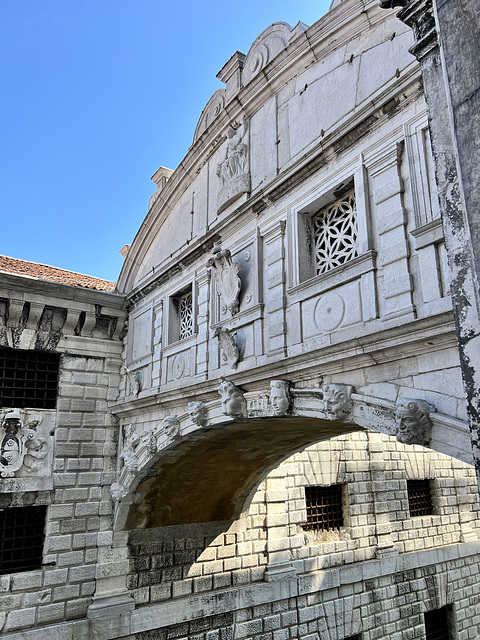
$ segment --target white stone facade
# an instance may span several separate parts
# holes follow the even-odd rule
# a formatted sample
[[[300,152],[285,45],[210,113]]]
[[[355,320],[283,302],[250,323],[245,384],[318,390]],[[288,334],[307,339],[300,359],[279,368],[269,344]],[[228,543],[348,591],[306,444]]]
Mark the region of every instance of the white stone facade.
[[[46,536],[41,568],[0,576],[0,629],[8,640],[166,639],[225,640],[230,638],[330,640],[425,637],[424,612],[447,610],[452,639],[480,638],[478,608],[480,550],[477,494],[449,290],[449,276],[433,176],[419,64],[408,52],[412,33],[373,1],[343,0],[314,25],[275,23],[257,38],[246,56],[237,51],[218,74],[227,87],[214,93],[200,116],[191,148],[175,172],[162,167],[153,176],[158,191],[150,198],[148,214],[126,255],[115,294],[8,276],[0,289],[0,344],[11,349],[61,353],[59,394],[54,409],[35,410],[42,417],[30,438],[27,431],[35,417],[27,405],[13,445],[1,443],[2,452],[17,447],[27,468],[1,461],[1,508],[48,504]],[[306,529],[306,487],[342,485],[343,525],[323,533]],[[410,517],[407,486],[409,480],[430,481],[433,514]],[[38,455],[38,469],[27,466],[33,451]],[[3,408],[0,428],[8,435]],[[27,437],[37,444],[26,452]]]

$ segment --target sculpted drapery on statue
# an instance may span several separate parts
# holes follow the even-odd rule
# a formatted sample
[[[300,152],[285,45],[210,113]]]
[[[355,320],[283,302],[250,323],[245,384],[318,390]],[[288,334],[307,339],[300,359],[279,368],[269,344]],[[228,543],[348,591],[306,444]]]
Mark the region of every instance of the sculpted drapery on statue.
[[[224,146],[224,153],[223,160],[218,164],[216,172],[220,179],[221,183],[221,189],[218,195],[218,211],[220,212],[241,195],[250,191],[249,159],[248,154],[249,150],[247,142],[248,126],[248,120],[244,119],[238,127],[230,126],[227,131],[227,137]]]

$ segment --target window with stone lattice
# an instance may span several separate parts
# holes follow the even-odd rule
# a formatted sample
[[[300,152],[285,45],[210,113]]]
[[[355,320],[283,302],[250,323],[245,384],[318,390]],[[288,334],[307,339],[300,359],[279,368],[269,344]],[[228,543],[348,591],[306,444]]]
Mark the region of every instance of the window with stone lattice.
[[[346,263],[358,255],[357,239],[358,235],[357,213],[355,196],[355,192],[352,188],[338,198],[338,199],[324,207],[312,218],[313,232],[313,245],[315,265],[315,275],[320,275]]]
[[[190,337],[194,334],[194,312],[193,295],[192,286],[178,293],[170,299],[170,322],[169,341],[170,343]]]

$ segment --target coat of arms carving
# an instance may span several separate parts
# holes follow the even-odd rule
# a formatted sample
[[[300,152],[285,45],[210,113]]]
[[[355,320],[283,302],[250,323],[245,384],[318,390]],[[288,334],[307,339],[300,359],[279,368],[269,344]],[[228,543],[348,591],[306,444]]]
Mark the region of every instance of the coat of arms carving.
[[[34,472],[40,469],[48,451],[48,445],[46,440],[38,435],[36,429],[42,418],[26,421],[24,412],[16,407],[6,411],[1,420],[0,431],[0,477],[13,478],[23,467],[28,471]]]
[[[215,244],[212,250],[211,256],[207,262],[207,267],[210,267],[214,272],[214,276],[217,288],[225,304],[226,309],[230,311],[233,317],[239,309],[239,296],[241,289],[241,281],[238,275],[241,269],[240,265],[236,262],[232,261],[231,253],[228,249],[223,251],[218,244]]]

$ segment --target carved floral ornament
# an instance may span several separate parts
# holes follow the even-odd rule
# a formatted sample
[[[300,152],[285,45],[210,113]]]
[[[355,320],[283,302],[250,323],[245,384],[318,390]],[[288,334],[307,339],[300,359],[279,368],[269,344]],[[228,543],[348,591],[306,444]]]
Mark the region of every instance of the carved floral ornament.
[[[46,439],[41,437],[37,433],[37,428],[43,419],[39,416],[33,417],[28,421],[25,417],[25,412],[17,408],[13,408],[6,411],[1,418],[0,429],[0,476],[6,478],[12,478],[22,469],[31,472],[37,472],[42,466],[48,452],[48,444]]]

